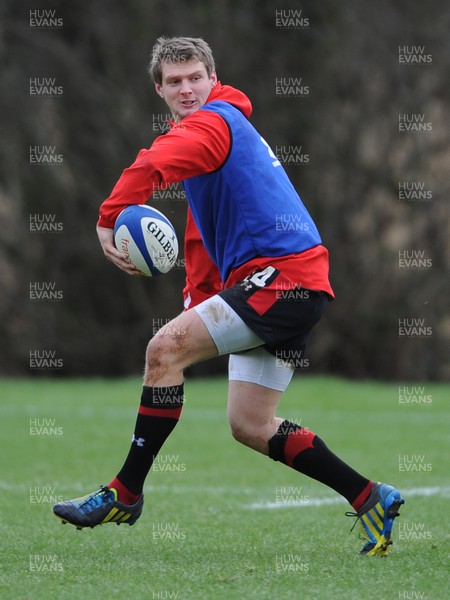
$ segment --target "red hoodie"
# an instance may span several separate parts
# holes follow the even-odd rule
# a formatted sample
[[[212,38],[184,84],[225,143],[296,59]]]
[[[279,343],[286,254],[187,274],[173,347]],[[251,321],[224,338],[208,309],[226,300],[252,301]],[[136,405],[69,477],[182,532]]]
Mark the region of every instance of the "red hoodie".
[[[112,228],[118,215],[123,209],[132,204],[145,204],[154,191],[163,189],[169,185],[194,176],[211,172],[221,167],[227,157],[231,141],[227,124],[221,116],[211,111],[196,111],[171,128],[167,133],[156,138],[150,148],[141,150],[135,161],[129,168],[125,169],[109,197],[101,206],[98,224],[103,227]],[[246,117],[250,116],[252,109],[250,101],[245,94],[234,88],[218,82],[212,90],[206,102],[221,100],[232,104],[241,110]]]
[[[129,204],[145,204],[155,190],[163,189],[169,185],[200,174],[211,172],[221,167],[227,157],[231,141],[227,123],[215,112],[197,111],[172,127],[169,132],[155,139],[151,147],[140,151],[135,161],[129,168],[125,169],[109,197],[101,206],[98,224],[103,227],[112,228],[119,213]],[[186,283],[183,293],[186,308],[194,306],[221,290],[223,285],[217,268],[204,248],[199,232],[188,207],[184,244],[185,249]],[[250,101],[243,93],[236,89],[218,82],[209,95],[207,102],[219,99],[230,102],[237,107],[248,117],[252,110]]]
[[[220,168],[227,158],[231,142],[228,126],[221,116],[211,111],[204,110],[195,112],[176,124],[165,134],[156,138],[151,147],[140,151],[134,163],[122,173],[110,196],[101,204],[98,225],[112,229],[119,213],[129,205],[146,203],[155,190],[163,189],[172,184],[198,175],[212,172]],[[186,287],[184,288],[185,308],[192,307],[221,290],[223,286],[218,270],[204,248],[200,234],[188,208],[185,236]],[[328,279],[328,253],[322,245],[300,254],[304,261],[282,259],[283,271],[296,282],[312,289],[327,291],[333,295]],[[218,99],[238,107],[248,119],[252,111],[251,102],[244,93],[232,87],[218,82],[212,90],[205,104]],[[275,263],[281,260],[258,258],[242,266],[231,274],[227,282],[227,287],[256,269]]]

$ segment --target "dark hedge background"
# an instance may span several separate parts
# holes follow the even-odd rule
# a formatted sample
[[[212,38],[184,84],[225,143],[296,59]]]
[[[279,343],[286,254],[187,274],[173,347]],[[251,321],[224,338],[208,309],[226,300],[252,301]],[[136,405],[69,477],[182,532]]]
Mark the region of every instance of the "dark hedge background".
[[[285,167],[318,225],[331,257],[331,276],[337,298],[316,331],[310,348],[310,371],[387,379],[436,380],[449,378],[448,354],[450,323],[448,310],[450,129],[449,120],[450,13],[447,2],[335,2],[331,0],[278,3],[253,0],[244,3],[232,0],[182,2],[133,0],[126,2],[86,1],[25,4],[4,0],[0,6],[1,93],[0,200],[0,329],[1,375],[119,375],[140,372],[147,340],[160,325],[182,309],[183,264],[159,280],[129,278],[104,260],[94,231],[99,205],[141,147],[149,147],[167,110],[153,90],[146,69],[153,42],[161,34],[203,36],[213,47],[220,81],[243,89],[255,106],[252,121],[277,152],[292,162]],[[174,188],[154,202],[172,221],[182,239],[186,207],[181,193]],[[310,94],[284,98],[277,93],[276,80],[300,78]],[[62,369],[30,369],[30,352],[59,359]],[[431,131],[399,132],[399,114],[430,124]],[[60,165],[30,164],[36,146],[46,146],[47,155],[60,156]],[[53,219],[61,231],[54,233],[30,230],[30,218]],[[54,79],[55,96],[32,93],[30,80]],[[193,376],[224,371],[224,358],[191,369]],[[424,191],[425,199],[399,197],[399,185]],[[424,65],[401,64],[405,45]],[[56,18],[56,28],[35,25],[44,14]],[[47,287],[55,299],[37,300],[34,290]],[[400,318],[413,328],[407,336],[399,336]],[[399,254],[414,259],[410,269],[399,262]],[[421,257],[424,268],[413,262]]]

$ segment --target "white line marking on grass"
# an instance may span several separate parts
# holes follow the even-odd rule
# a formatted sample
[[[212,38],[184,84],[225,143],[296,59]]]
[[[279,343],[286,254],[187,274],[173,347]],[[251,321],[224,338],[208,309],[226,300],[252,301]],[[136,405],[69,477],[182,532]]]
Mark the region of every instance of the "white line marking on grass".
[[[337,497],[311,498],[296,502],[256,502],[246,506],[246,508],[253,509],[266,509],[270,510],[275,509],[307,507],[332,505],[341,504],[346,504],[346,500],[339,496]],[[444,487],[427,487],[419,488],[419,487],[401,490],[402,494],[406,499],[412,496],[426,497],[433,496],[439,496],[446,497],[450,496],[450,487]]]

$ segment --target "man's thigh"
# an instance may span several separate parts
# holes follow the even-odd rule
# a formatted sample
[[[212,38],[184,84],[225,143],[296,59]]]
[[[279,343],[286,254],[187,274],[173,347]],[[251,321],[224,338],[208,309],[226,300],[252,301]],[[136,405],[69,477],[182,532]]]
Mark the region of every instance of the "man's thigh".
[[[217,295],[210,298],[193,308],[181,314],[162,327],[149,343],[147,351],[145,380],[147,385],[174,385],[179,381],[181,372],[187,367],[197,362],[211,358],[215,356],[254,347],[263,344],[262,340],[249,328],[229,305]]]
[[[194,307],[192,310],[196,312],[203,322],[215,344],[220,355],[233,353],[257,347],[264,343],[244,321],[230,305],[217,294]]]
[[[293,366],[286,362],[269,353],[265,348],[261,346],[242,353],[234,354],[230,354],[229,361],[229,380],[253,383],[263,387],[282,392],[286,389],[292,378],[294,371]]]

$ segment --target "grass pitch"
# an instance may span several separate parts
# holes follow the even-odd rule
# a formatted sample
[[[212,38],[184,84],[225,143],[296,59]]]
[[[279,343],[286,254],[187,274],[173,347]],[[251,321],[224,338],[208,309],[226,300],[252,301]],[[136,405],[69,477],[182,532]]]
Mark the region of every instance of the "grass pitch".
[[[358,557],[362,545],[356,529],[349,535],[352,521],[343,515],[350,508],[331,490],[235,443],[230,436],[226,419],[226,380],[220,379],[187,381],[184,416],[165,446],[147,481],[144,514],[134,527],[109,525],[81,531],[59,522],[50,512],[53,502],[87,493],[108,482],[119,469],[128,450],[140,394],[140,380],[0,380],[2,443],[0,484],[2,500],[0,594],[1,599],[93,599],[116,598],[221,600],[270,599],[388,599],[417,598],[439,599],[448,597],[448,499],[450,492],[450,462],[448,446],[450,386],[441,385],[382,384],[303,376],[295,378],[282,400],[279,414],[313,430],[339,455],[366,476],[394,484],[404,493],[406,503],[394,528],[394,545],[388,558]]]

